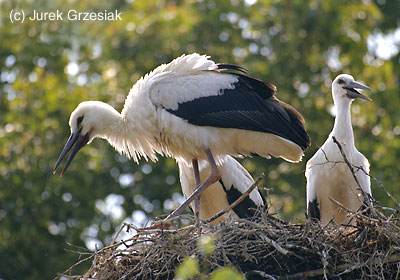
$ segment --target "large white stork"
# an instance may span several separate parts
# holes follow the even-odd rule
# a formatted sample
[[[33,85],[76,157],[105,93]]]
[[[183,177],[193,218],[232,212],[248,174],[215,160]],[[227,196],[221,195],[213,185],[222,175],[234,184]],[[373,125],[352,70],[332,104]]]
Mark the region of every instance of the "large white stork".
[[[244,167],[240,163],[230,156],[226,156],[217,165],[221,175],[221,178],[202,192],[200,200],[199,213],[199,218],[206,220],[210,218],[233,203],[255,183],[255,181]],[[198,185],[207,178],[210,173],[210,166],[207,161],[203,160],[189,164],[186,161],[178,160],[179,171],[181,186],[185,197],[188,198],[195,190]],[[262,195],[256,187],[244,200],[230,211],[211,223],[218,224],[224,219],[231,216],[242,218],[247,218],[254,217],[257,213],[258,208],[266,207],[266,201]],[[196,208],[194,200],[190,205],[192,209]],[[199,174],[194,174],[193,170],[199,170]],[[198,168],[193,168],[193,164],[198,164]]]
[[[307,163],[305,175],[307,179],[307,213],[309,218],[314,218],[318,219],[325,224],[333,219],[338,223],[346,223],[351,222],[347,216],[347,212],[339,205],[330,199],[332,198],[350,210],[355,212],[360,208],[363,203],[364,199],[355,180],[352,175],[348,166],[345,162],[337,144],[333,140],[333,135],[342,147],[345,154],[350,163],[355,167],[355,174],[360,183],[363,190],[366,194],[371,195],[370,178],[365,172],[369,173],[369,163],[366,157],[361,154],[355,147],[350,108],[352,101],[356,98],[364,99],[369,101],[370,99],[359,92],[355,89],[371,90],[370,88],[354,80],[352,76],[345,74],[341,74],[335,78],[332,84],[332,96],[337,110],[333,129],[328,138],[318,151]]]
[[[118,151],[137,161],[141,157],[155,161],[156,153],[176,158],[189,164],[193,161],[207,160],[211,168],[210,175],[183,204],[170,215],[167,219],[177,215],[194,199],[198,199],[201,192],[220,178],[221,174],[216,164],[228,154],[235,156],[239,155],[248,156],[253,155],[281,157],[291,162],[297,162],[301,160],[304,151],[311,143],[303,125],[304,119],[293,107],[275,98],[276,86],[247,76],[243,68],[228,64],[217,64],[206,56],[193,54],[182,56],[167,64],[162,65],[140,79],[131,89],[121,113],[106,103],[95,101],[82,102],[72,113],[69,122],[71,129],[71,134],[54,168],[54,173],[69,150],[73,149],[61,174],[65,172],[78,150],[96,137],[105,138]],[[197,214],[199,209],[194,209]]]

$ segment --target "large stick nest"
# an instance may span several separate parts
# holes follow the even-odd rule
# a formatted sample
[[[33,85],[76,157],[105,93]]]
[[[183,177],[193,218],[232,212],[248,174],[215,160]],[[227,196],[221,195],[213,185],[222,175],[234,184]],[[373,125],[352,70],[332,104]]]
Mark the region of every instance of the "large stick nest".
[[[307,278],[324,279],[398,279],[400,272],[400,246],[399,215],[397,211],[389,218],[385,217],[382,211],[374,206],[375,218],[361,213],[352,213],[357,222],[357,226],[328,224],[324,226],[317,222],[310,222],[300,225],[287,223],[263,212],[258,217],[251,220],[229,220],[217,226],[203,223],[188,226],[175,230],[149,229],[135,229],[130,225],[124,225],[123,229],[136,230],[136,234],[130,238],[110,245],[96,252],[87,259],[92,259],[92,268],[81,278],[86,279],[172,279],[177,266],[188,256],[197,258],[201,268],[210,273],[221,266],[233,266],[245,275],[247,279],[302,279]],[[199,248],[198,241],[201,235],[213,235],[215,240],[213,253],[208,255]]]
[[[306,278],[325,279],[400,279],[400,214],[398,210],[382,207],[367,194],[363,190],[353,170],[359,168],[374,180],[378,185],[395,203],[400,210],[400,204],[385,188],[378,180],[368,174],[360,167],[351,166],[339,142],[333,137],[360,190],[364,199],[364,205],[358,212],[353,213],[338,202],[331,199],[349,213],[351,224],[339,225],[332,222],[325,226],[316,221],[309,221],[303,225],[291,224],[276,218],[263,211],[251,220],[228,220],[215,227],[208,223],[226,212],[252,191],[261,177],[234,203],[207,221],[175,230],[153,229],[140,229],[130,225],[123,225],[109,246],[97,251],[74,265],[64,273],[70,274],[73,269],[83,262],[92,260],[92,266],[84,276],[66,276],[72,278],[95,279],[173,279],[177,266],[187,257],[193,257],[198,260],[202,272],[209,274],[222,266],[232,266],[244,274],[247,279],[302,279]],[[205,254],[197,241],[204,235],[214,236],[215,243],[212,253]],[[118,242],[114,242],[124,228],[136,231],[131,238]]]

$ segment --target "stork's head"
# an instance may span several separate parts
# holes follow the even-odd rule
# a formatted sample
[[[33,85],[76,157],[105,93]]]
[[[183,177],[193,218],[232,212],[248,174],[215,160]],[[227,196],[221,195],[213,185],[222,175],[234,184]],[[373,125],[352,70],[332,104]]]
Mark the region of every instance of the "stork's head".
[[[371,90],[370,88],[354,80],[353,76],[346,74],[339,74],[335,79],[332,84],[332,90],[333,98],[335,102],[339,102],[343,100],[346,100],[350,102],[356,98],[360,98],[368,101],[372,100],[361,93],[356,89]]]
[[[105,137],[110,129],[112,129],[113,122],[119,119],[119,113],[111,106],[103,102],[95,101],[86,101],[79,104],[77,108],[72,113],[70,117],[69,123],[71,131],[71,134],[64,147],[53,170],[53,174],[55,173],[62,160],[72,148],[72,151],[62,172],[61,176],[64,174],[78,151],[87,144],[91,142],[96,137]]]

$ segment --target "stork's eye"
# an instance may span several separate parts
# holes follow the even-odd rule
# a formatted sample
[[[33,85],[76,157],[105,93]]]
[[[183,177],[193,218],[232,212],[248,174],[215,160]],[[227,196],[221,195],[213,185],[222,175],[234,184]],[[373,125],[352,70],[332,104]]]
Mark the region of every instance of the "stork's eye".
[[[79,126],[83,119],[83,116],[80,116],[77,120],[77,125],[79,128]]]
[[[344,84],[346,82],[342,79],[339,79],[338,82],[340,84]]]

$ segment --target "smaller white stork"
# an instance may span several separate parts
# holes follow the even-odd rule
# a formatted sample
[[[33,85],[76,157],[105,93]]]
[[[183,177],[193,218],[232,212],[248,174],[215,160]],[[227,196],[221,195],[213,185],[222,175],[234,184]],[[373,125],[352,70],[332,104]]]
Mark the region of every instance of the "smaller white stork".
[[[369,163],[366,157],[357,150],[354,143],[354,137],[352,128],[350,107],[352,102],[355,98],[359,98],[370,101],[370,99],[359,92],[355,89],[371,90],[370,88],[354,80],[352,76],[345,74],[341,74],[335,78],[332,84],[332,94],[335,106],[337,111],[333,129],[328,138],[322,146],[316,153],[307,163],[305,175],[307,179],[307,214],[309,218],[315,218],[326,224],[333,219],[337,223],[347,223],[351,222],[347,216],[347,212],[341,208],[338,204],[332,201],[331,198],[340,203],[348,209],[355,212],[361,208],[364,199],[336,143],[333,142],[333,135],[341,145],[350,163],[355,167],[355,174],[363,190],[366,194],[371,195],[370,178],[365,172],[369,173]]]
[[[243,166],[231,156],[227,156],[217,164],[218,168],[221,173],[221,178],[201,193],[200,206],[195,206],[196,200],[193,201],[190,206],[193,209],[199,208],[199,218],[206,220],[210,218],[233,203],[255,183],[255,181]],[[194,161],[190,165],[185,161],[177,160],[182,190],[186,199],[188,198],[200,184],[203,181],[207,178],[210,172],[210,166],[207,161],[203,160],[198,162]],[[256,187],[244,200],[230,211],[211,223],[215,225],[219,224],[222,220],[231,216],[242,218],[249,218],[255,216],[257,212],[257,208],[266,207],[266,202],[264,198]],[[199,170],[199,175],[195,174],[194,170]],[[198,169],[192,167],[198,163]]]

